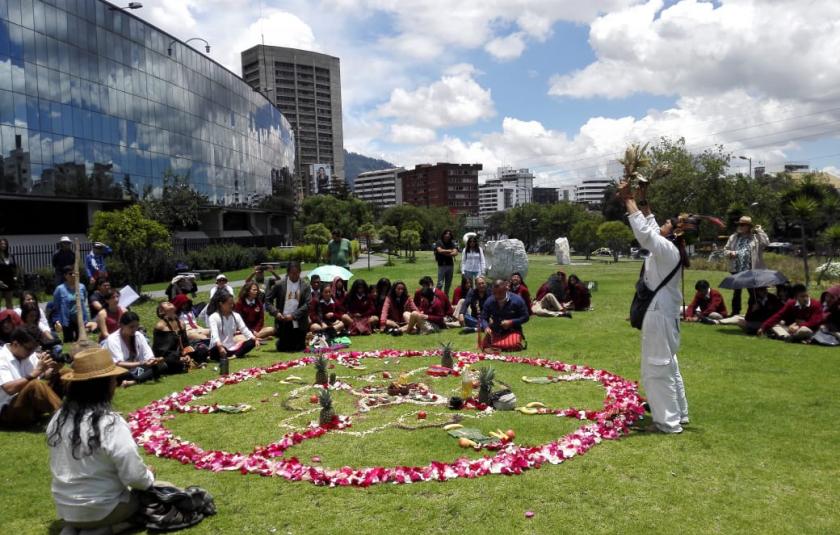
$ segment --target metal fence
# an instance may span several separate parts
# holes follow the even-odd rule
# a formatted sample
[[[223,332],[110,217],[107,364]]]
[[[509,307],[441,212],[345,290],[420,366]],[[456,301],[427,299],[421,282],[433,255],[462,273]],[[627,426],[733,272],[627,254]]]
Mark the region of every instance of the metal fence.
[[[202,249],[210,245],[221,244],[236,244],[248,247],[289,247],[293,245],[280,236],[255,236],[251,237],[213,238],[177,238],[172,240],[173,252],[176,258],[184,258],[189,252]],[[32,244],[12,243],[9,250],[14,256],[18,266],[23,273],[34,273],[41,269],[52,269],[52,257],[57,249],[57,245],[43,244]],[[92,249],[92,242],[80,242],[81,255],[86,255]]]

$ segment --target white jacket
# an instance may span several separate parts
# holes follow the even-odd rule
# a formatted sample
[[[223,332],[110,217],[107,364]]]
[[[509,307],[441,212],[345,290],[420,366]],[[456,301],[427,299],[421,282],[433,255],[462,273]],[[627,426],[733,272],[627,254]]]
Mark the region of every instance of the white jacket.
[[[467,272],[476,272],[480,275],[484,275],[486,268],[483,250],[479,247],[478,253],[472,251],[468,252],[465,249],[462,256],[461,269],[461,273],[463,274]]]
[[[640,246],[650,251],[650,256],[645,260],[644,281],[649,289],[655,290],[659,285],[678,264],[681,260],[678,248],[670,241],[661,235],[660,228],[653,215],[646,217],[639,211],[629,216],[630,225]],[[682,299],[680,287],[680,276],[678,272],[655,296],[648,310],[659,310],[667,316],[675,318],[679,316]]]
[[[751,237],[750,247],[751,251],[751,269],[766,269],[766,265],[763,258],[763,251],[769,244],[769,239],[766,233],[760,227],[755,229]],[[736,246],[738,237],[738,233],[733,233],[729,238],[724,248],[724,254],[728,256],[732,253],[737,253]],[[736,266],[735,258],[730,258],[730,272],[735,272]]]

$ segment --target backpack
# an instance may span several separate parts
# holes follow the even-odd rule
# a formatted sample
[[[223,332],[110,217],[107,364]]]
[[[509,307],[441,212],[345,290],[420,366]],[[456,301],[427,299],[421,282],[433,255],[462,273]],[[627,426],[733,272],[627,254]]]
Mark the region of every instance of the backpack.
[[[681,267],[681,259],[675,267],[657,287],[655,290],[650,290],[644,282],[644,271],[645,265],[643,262],[640,272],[639,278],[636,284],[636,290],[630,308],[630,320],[631,326],[637,329],[642,329],[642,325],[647,311],[652,301],[656,295],[674,276]]]
[[[173,486],[162,486],[154,485],[147,490],[138,492],[141,507],[134,519],[135,523],[145,526],[148,530],[165,531],[173,531],[183,529],[197,524],[205,518],[217,514],[213,498],[207,491],[199,487],[192,486],[182,490]]]

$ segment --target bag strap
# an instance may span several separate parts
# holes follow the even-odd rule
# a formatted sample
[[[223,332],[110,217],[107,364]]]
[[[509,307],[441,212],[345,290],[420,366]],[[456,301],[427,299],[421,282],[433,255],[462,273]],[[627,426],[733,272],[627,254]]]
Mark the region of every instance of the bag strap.
[[[654,291],[652,297],[656,295],[675,275],[679,270],[683,261],[680,259],[675,267],[657,287]]]

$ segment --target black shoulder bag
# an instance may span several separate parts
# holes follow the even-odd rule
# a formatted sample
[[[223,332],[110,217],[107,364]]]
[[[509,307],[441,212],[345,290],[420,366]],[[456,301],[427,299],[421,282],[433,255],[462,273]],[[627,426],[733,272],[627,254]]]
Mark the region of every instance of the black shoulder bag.
[[[639,278],[636,284],[636,290],[630,308],[630,322],[631,326],[637,329],[641,329],[645,315],[652,301],[656,295],[674,276],[678,271],[681,266],[681,259],[676,266],[662,282],[658,286],[655,290],[650,290],[644,282],[644,274],[645,264],[643,263],[640,272]]]

